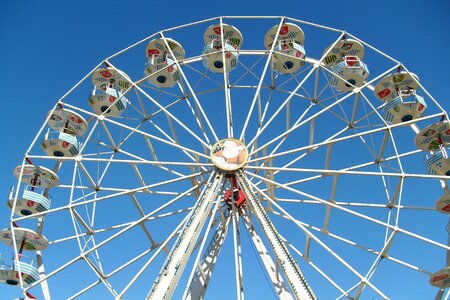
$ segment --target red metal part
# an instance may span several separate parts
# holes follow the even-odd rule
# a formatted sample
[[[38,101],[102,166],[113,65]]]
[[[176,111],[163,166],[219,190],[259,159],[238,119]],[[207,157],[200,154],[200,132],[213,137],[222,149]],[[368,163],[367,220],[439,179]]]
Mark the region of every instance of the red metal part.
[[[31,299],[37,299],[35,300],[39,299],[31,294],[32,293],[27,292],[26,291],[26,296]]]
[[[224,201],[230,208],[232,205],[232,201],[234,197],[235,205],[238,208],[245,206],[246,202],[246,199],[244,194],[242,190],[238,185],[236,178],[237,177],[232,177],[232,185],[233,185],[232,189],[229,189],[226,190],[224,196]],[[231,191],[231,190],[233,191],[233,195]]]

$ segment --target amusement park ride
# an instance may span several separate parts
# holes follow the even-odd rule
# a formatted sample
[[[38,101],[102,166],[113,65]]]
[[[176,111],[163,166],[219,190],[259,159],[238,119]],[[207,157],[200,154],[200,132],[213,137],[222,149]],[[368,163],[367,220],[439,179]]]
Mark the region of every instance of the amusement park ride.
[[[401,294],[411,275],[418,289],[426,289],[441,299],[450,285],[450,251],[445,230],[450,209],[450,195],[447,184],[450,168],[446,147],[450,142],[450,125],[447,114],[419,82],[419,78],[399,62],[347,32],[286,17],[218,17],[163,30],[105,59],[60,99],[48,115],[20,164],[13,172],[18,182],[9,195],[8,204],[12,211],[9,227],[0,231],[0,239],[13,249],[12,259],[3,253],[0,268],[0,281],[20,288],[28,299],[105,299],[109,297],[117,299],[201,299],[207,296],[214,281],[227,285],[237,299],[257,293],[260,283],[253,287],[245,284],[260,271],[275,299],[388,298]],[[405,285],[393,283],[396,270],[403,274]],[[135,52],[140,53],[141,69],[133,71]],[[259,263],[259,270],[245,268],[251,258]],[[307,32],[318,35],[310,46],[305,41]],[[226,268],[226,278],[213,271]],[[90,89],[90,96],[82,101],[82,94]],[[229,249],[232,259],[221,259]]]

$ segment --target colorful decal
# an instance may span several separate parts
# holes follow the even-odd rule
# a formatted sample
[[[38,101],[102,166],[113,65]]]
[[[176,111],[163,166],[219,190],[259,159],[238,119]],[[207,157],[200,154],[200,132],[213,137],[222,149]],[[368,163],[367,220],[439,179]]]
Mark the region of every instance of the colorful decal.
[[[345,59],[347,65],[352,67],[357,65],[356,64],[360,61],[359,60],[357,56],[346,56]]]
[[[284,25],[286,26],[282,26],[280,29],[279,35],[280,33],[280,35],[284,35],[288,33],[289,32],[289,28],[288,25]]]
[[[241,42],[241,40],[237,38],[229,38],[228,41],[237,47],[239,47]]]
[[[391,90],[389,89],[385,89],[377,93],[378,97],[382,99],[386,97],[391,94]]]
[[[450,212],[450,204],[447,204],[447,205],[441,208],[441,210],[446,212]]]
[[[439,149],[440,145],[440,144],[437,140],[433,140],[435,141],[430,142],[428,148],[428,150],[434,150]]]
[[[327,65],[337,60],[337,56],[333,54],[329,56],[328,55],[325,59],[325,62]]]
[[[404,74],[394,74],[393,77],[393,83],[397,84],[403,81],[405,76]]]
[[[422,136],[428,137],[433,136],[435,135],[436,131],[436,130],[430,128],[428,129],[427,130],[423,132]]]
[[[106,70],[103,70],[99,72],[103,77],[108,78],[112,77],[111,71],[110,73],[109,70],[105,69]]]
[[[351,49],[353,45],[353,43],[350,43],[346,42],[348,43],[343,43],[342,47],[340,48],[344,51],[347,51]]]
[[[442,274],[444,275],[439,275],[432,278],[432,282],[440,281],[445,279],[448,278],[448,274]]]
[[[221,29],[219,25],[218,27],[214,27],[213,30],[215,34],[220,35],[221,35],[221,30],[219,29]]]
[[[418,111],[421,112],[422,112],[425,107],[423,104],[420,104],[418,107]]]
[[[156,49],[148,49],[148,55],[149,57],[156,56],[160,55],[160,52]]]

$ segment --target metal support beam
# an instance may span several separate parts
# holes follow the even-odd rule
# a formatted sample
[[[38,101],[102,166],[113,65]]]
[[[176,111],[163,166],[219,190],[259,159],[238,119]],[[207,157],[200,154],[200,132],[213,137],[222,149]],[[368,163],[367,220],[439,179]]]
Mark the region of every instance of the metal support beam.
[[[273,260],[268,251],[257,232],[256,232],[251,224],[250,220],[250,216],[243,214],[241,216],[244,221],[244,224],[249,234],[257,252],[259,255],[262,263],[269,278],[271,282],[278,299],[283,300],[289,300],[293,299],[292,295],[287,288],[285,283],[281,275],[278,271],[278,264],[276,265]]]
[[[259,201],[257,201],[256,197],[247,180],[242,170],[236,174],[240,186],[245,195],[248,202],[251,206],[254,214],[271,246],[283,271],[296,299],[316,299],[315,295],[302,274],[296,262],[291,255],[284,242]]]
[[[201,267],[200,272],[196,272],[193,279],[189,284],[187,293],[184,299],[203,299],[206,292],[207,287],[212,275],[215,266],[218,260],[218,257],[223,246],[225,239],[227,235],[230,223],[231,216],[228,214],[223,222],[220,223],[215,232],[203,258],[200,264]]]
[[[223,181],[223,175],[213,172],[212,176],[195,205],[184,227],[167,258],[165,263],[154,283],[153,287],[147,297],[147,299],[171,299],[175,289],[186,265],[195,247],[196,242],[203,228],[207,218],[211,210],[212,205],[218,194]]]

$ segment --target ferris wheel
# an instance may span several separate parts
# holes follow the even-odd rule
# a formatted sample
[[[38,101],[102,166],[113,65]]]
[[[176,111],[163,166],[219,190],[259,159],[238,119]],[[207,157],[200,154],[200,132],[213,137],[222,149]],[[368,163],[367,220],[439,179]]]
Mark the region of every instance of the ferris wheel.
[[[446,147],[450,142],[450,126],[447,113],[420,83],[420,78],[400,62],[348,32],[292,18],[290,17],[217,17],[162,30],[101,61],[54,105],[13,175],[18,179],[7,200],[12,212],[10,226],[0,232],[0,239],[12,248],[13,256],[1,255],[0,281],[17,286],[28,299],[201,299],[206,298],[345,299],[443,297],[450,284],[450,259],[447,227],[450,202],[447,180],[450,170]]]

